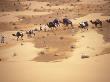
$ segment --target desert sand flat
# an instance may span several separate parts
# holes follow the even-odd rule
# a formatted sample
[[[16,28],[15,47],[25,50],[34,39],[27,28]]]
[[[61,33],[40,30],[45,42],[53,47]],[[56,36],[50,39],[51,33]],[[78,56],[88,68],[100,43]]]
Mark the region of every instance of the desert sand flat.
[[[19,21],[18,15],[19,16],[25,16],[23,15],[28,16],[36,15],[34,16],[38,15],[42,15],[51,14],[53,12],[39,12],[27,11],[24,11],[20,12],[7,12],[1,13],[0,22],[15,22]],[[4,15],[5,15],[5,16],[4,17]],[[21,18],[21,20],[22,20],[22,19]]]
[[[110,23],[106,22],[107,19],[110,19],[109,10],[110,10],[109,6],[110,4],[109,0],[83,0],[79,1],[75,0],[56,0],[58,1],[50,0],[28,0],[30,1],[22,0],[1,0],[0,5],[0,36],[3,35],[5,36],[5,43],[0,43],[0,82],[110,82],[110,46]],[[52,21],[56,18],[61,21],[60,22],[60,26],[57,27],[57,29],[52,29],[47,26],[47,23]],[[66,26],[61,23],[63,18],[68,18],[73,24],[74,28],[70,27],[72,25]],[[79,28],[79,23],[85,22],[83,21],[87,21],[89,25],[88,30]],[[102,27],[99,26],[97,27],[89,21],[91,20],[95,21],[96,19],[100,19],[102,22]],[[23,33],[24,35],[23,40],[20,38],[17,42],[17,37],[12,35],[19,31]],[[26,31],[33,30],[37,29],[37,31],[34,31],[35,35],[36,36],[32,35],[31,37],[26,34]],[[40,27],[42,27],[42,30],[40,30]]]

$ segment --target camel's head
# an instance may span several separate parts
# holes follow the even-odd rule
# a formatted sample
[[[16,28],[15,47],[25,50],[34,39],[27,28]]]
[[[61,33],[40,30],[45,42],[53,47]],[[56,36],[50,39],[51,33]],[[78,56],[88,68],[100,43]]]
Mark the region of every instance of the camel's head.
[[[59,22],[59,23],[63,23],[60,19]]]
[[[49,23],[45,24],[48,26],[49,26]]]
[[[108,22],[108,20],[104,20],[107,22]]]
[[[12,36],[17,36],[14,34],[12,34]]]
[[[110,19],[108,19],[104,21],[106,21],[106,22],[110,23]]]
[[[89,21],[92,22],[92,20]]]

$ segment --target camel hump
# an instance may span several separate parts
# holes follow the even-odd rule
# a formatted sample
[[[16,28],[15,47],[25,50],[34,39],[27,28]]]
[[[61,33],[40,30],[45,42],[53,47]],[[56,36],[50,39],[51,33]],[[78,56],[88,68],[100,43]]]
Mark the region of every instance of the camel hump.
[[[66,23],[72,23],[68,18],[65,18],[62,20]]]
[[[59,22],[58,19],[54,19],[53,22],[54,23],[58,23]]]
[[[96,21],[100,23],[101,21],[102,20],[96,19]]]
[[[17,36],[21,35],[20,32],[17,32],[16,34]]]

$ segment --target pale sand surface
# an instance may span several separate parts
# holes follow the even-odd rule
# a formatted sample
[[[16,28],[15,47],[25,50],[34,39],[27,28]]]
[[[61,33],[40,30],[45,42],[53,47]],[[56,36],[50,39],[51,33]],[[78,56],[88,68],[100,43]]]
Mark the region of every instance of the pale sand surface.
[[[109,4],[110,4],[108,0],[89,0],[85,0],[78,2],[73,3],[75,2],[73,0],[69,1],[64,0],[65,2],[64,4],[62,0],[60,1],[58,6],[55,5],[59,3],[48,0],[46,3],[44,0],[41,0],[45,2],[29,1],[24,1],[26,0],[22,1],[21,0],[21,5],[28,5],[23,7],[23,9],[24,9],[29,6],[29,9],[23,11],[23,10],[16,11],[12,10],[13,11],[10,10],[11,6],[9,6],[9,11],[0,12],[0,34],[1,34],[5,35],[6,43],[2,44],[0,44],[0,82],[109,82],[110,80],[110,46],[110,24],[104,21],[109,18],[110,18],[109,11]],[[24,30],[21,32],[25,33],[25,31],[26,30],[35,29],[35,28],[39,29],[39,23],[43,24],[43,29],[44,31],[45,24],[55,18],[61,19],[66,16],[73,22],[75,28],[73,29],[65,27],[62,25],[56,30],[51,31],[48,27],[47,32],[42,31],[38,32],[34,32],[37,34],[33,38],[29,38],[25,35],[23,40],[16,41],[16,39],[12,34],[17,32],[15,31]],[[95,28],[89,21],[89,30],[82,31],[81,29],[78,29],[78,24],[83,21],[87,21],[94,20],[99,19],[103,21],[103,27],[101,28]],[[86,55],[90,58],[81,59],[82,55]],[[80,12],[78,16],[78,10],[76,9],[80,9]],[[52,5],[51,6],[51,7],[47,5],[48,4]],[[38,9],[35,12],[34,9]],[[19,27],[16,30],[15,27]],[[6,5],[4,4],[2,3],[2,5]],[[101,5],[102,9],[100,7]]]

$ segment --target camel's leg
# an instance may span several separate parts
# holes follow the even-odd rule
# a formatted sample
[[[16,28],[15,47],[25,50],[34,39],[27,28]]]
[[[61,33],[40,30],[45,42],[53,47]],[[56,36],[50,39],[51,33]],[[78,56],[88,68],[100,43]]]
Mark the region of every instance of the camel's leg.
[[[34,35],[35,37],[35,32]]]
[[[86,25],[85,29],[88,30],[88,27]]]
[[[57,25],[60,26],[60,24]]]
[[[50,27],[52,32],[53,28],[52,30],[53,27]]]
[[[84,27],[82,27],[81,30],[81,32],[84,32]]]
[[[85,32],[83,31],[84,27],[80,27],[81,32]]]
[[[87,29],[88,31],[88,26]]]
[[[100,23],[101,28],[102,27],[102,23]]]
[[[55,27],[55,30],[57,30],[57,27]]]
[[[69,28],[72,29],[73,28],[73,24],[71,23],[70,22],[71,27]]]
[[[23,40],[23,36],[21,36],[21,40]]]
[[[74,29],[74,27],[72,23],[71,24],[72,29]]]
[[[97,27],[97,24],[95,24],[95,27]]]
[[[19,38],[19,37],[18,35],[17,38],[17,42]]]
[[[29,36],[30,39],[32,37],[30,33]]]

